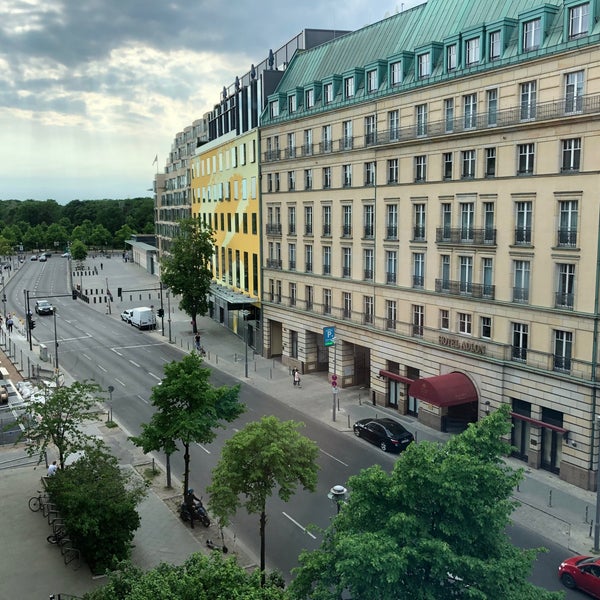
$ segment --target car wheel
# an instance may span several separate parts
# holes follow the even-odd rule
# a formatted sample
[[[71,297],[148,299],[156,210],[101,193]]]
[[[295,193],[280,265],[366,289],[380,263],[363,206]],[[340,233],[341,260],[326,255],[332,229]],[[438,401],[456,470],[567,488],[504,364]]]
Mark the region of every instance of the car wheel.
[[[387,443],[385,441],[381,441],[380,446],[381,450],[385,452],[387,452]]]
[[[356,428],[354,428],[354,433],[356,437],[360,437],[360,432],[359,428],[354,427]]]
[[[575,580],[571,574],[567,573],[563,573],[561,577],[561,581],[565,587],[572,589],[575,589],[577,586]]]

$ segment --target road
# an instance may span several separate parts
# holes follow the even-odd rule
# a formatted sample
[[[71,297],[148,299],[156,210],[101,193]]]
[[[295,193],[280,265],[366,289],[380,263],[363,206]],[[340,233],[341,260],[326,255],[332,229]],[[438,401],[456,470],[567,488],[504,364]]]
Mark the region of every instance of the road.
[[[52,297],[70,293],[67,283],[67,260],[54,257],[44,264],[26,262],[7,288],[9,306],[20,307],[20,315],[24,314],[24,289],[28,289],[31,298],[46,297],[57,307],[56,328],[60,368],[78,380],[94,380],[105,389],[111,384],[114,388],[112,399],[113,416],[133,435],[140,433],[140,424],[149,421],[153,410],[149,402],[152,387],[161,380],[165,363],[181,359],[181,352],[174,346],[162,342],[112,317],[99,313],[80,301],[74,301],[69,297]],[[247,423],[266,415],[274,415],[283,420],[292,419],[306,423],[303,434],[314,440],[320,449],[318,487],[314,495],[300,490],[289,502],[283,503],[276,496],[269,501],[266,548],[268,568],[280,570],[288,579],[302,549],[316,549],[322,538],[314,526],[325,529],[336,509],[326,496],[332,485],[345,483],[351,475],[376,463],[387,469],[392,469],[395,458],[356,438],[350,433],[339,432],[253,388],[242,384],[240,398],[247,408],[245,413],[226,429],[219,432],[214,442],[208,446],[194,445],[191,450],[191,482],[196,491],[202,493],[210,480],[210,472],[217,463],[224,441]],[[552,590],[563,589],[556,577],[556,566],[569,552],[532,531],[514,524],[509,530],[514,543],[522,547],[546,546],[550,551],[538,558],[532,578],[533,583]],[[240,511],[231,528],[256,557],[259,553],[259,517]],[[53,354],[55,335],[53,317],[36,316],[35,338],[46,344]],[[240,382],[217,368],[212,368],[212,382],[216,385],[232,385]],[[182,452],[172,458],[173,473],[180,477],[183,472]],[[567,590],[568,600],[587,597],[577,592]]]

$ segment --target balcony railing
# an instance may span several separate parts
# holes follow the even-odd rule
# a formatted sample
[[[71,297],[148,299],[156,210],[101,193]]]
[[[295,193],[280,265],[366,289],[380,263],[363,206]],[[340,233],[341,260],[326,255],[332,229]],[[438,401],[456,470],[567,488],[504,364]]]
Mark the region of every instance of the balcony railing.
[[[513,302],[521,303],[525,304],[529,302],[529,288],[515,287],[513,289]]]
[[[458,296],[466,296],[474,298],[478,298],[495,299],[495,285],[478,284],[470,282],[463,282],[454,280],[442,279],[435,279],[435,290],[437,293],[441,293]]]
[[[342,268],[342,276],[345,278],[350,278],[351,276],[351,268],[346,266]]]
[[[531,245],[531,232],[532,234],[531,228],[518,228],[520,229],[515,229],[515,233],[514,242],[515,245]]]
[[[267,259],[266,264],[267,268],[276,269],[281,269],[282,267],[282,261],[279,259],[274,259],[270,258],[272,259]]]
[[[282,233],[282,227],[280,223],[267,223],[266,226],[266,231],[267,235],[279,235],[279,237]]]
[[[350,225],[343,225],[342,228],[342,234],[341,232],[342,237],[351,237],[352,235],[352,226]]]
[[[364,272],[364,280],[367,281],[372,281],[373,279],[373,270],[367,269],[365,269]]]
[[[436,228],[436,243],[443,243],[461,245],[496,245],[496,229],[453,228],[445,227]]]
[[[386,239],[389,240],[397,240],[398,238],[398,227],[394,225],[388,225],[386,228]]]
[[[518,346],[511,346],[511,358],[516,361],[526,362],[527,358],[527,348]]]
[[[308,273],[312,273],[312,264],[311,262],[307,262],[305,265],[305,272]]]
[[[557,245],[561,247],[566,247],[573,248],[577,247],[577,229],[559,229],[557,233]]]
[[[423,226],[414,226],[413,229],[413,240],[411,241],[426,241],[425,234],[425,227]]]
[[[288,229],[288,235],[296,235],[296,225],[294,224],[289,224]]]
[[[296,261],[294,260],[289,260],[289,270],[294,271],[296,270]]]
[[[412,286],[413,288],[422,289],[424,285],[424,277],[422,276],[413,275],[412,280]]]
[[[574,293],[559,292],[555,292],[555,308],[573,309],[574,305]]]
[[[326,264],[323,265],[323,274],[326,275],[330,275],[331,273],[331,265],[326,263]]]
[[[329,224],[324,224],[322,230],[322,237],[331,237],[331,225]]]
[[[386,283],[389,284],[395,284],[396,282],[397,276],[395,272],[387,272],[386,275]]]
[[[374,227],[371,225],[366,225],[368,226],[364,226],[363,233],[363,237],[366,239],[372,239],[374,236]]]
[[[312,236],[313,234],[313,229],[312,224],[310,225],[305,225],[304,231],[304,235],[308,236]]]

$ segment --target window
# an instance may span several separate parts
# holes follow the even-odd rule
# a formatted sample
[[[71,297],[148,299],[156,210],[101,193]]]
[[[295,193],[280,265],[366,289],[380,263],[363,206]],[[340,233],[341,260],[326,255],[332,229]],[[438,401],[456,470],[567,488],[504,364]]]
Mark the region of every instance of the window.
[[[584,3],[569,9],[569,38],[572,39],[582,36],[588,33],[589,29],[589,3]]]
[[[425,78],[430,76],[431,72],[431,60],[430,53],[425,53],[418,55],[417,59],[418,67],[418,78],[420,79]]]
[[[386,239],[391,240],[398,240],[398,204],[388,204],[386,208]]]
[[[365,324],[373,324],[374,308],[374,300],[372,296],[363,296],[363,316]]]
[[[425,155],[421,155],[414,158],[415,166],[415,182],[425,182],[427,173],[427,163]]]
[[[386,284],[395,284],[397,281],[397,251],[386,251]]]
[[[396,141],[400,138],[399,123],[399,110],[393,110],[388,112],[388,123],[389,141]]]
[[[426,215],[425,204],[422,204],[414,204],[413,211],[414,224],[413,241],[425,241],[425,223]]]
[[[496,174],[496,148],[485,148],[485,177],[494,177]]]
[[[513,298],[513,302],[528,303],[529,301],[530,275],[530,262],[522,260],[513,260],[514,268],[514,275]]]
[[[392,330],[396,329],[397,314],[397,310],[396,301],[392,300],[386,300],[386,328]]]
[[[295,243],[292,243],[288,244],[288,259],[289,269],[293,271],[296,270],[296,245]]]
[[[535,119],[536,115],[536,108],[537,86],[535,81],[532,81],[521,84],[520,99],[520,120],[528,120]]]
[[[312,310],[314,301],[314,290],[313,286],[305,286],[305,297],[306,309],[308,310]]]
[[[313,143],[312,130],[309,129],[304,131],[304,156],[312,155],[313,151]]]
[[[571,139],[562,140],[562,159],[561,172],[568,172],[579,171],[580,167],[581,141],[580,137]]]
[[[365,118],[365,144],[368,145],[374,144],[376,141],[376,119],[374,115],[370,115]]]
[[[574,294],[575,288],[574,283],[575,273],[575,264],[557,264],[557,289],[555,301],[555,307],[560,308],[568,308],[572,309],[574,305]]]
[[[351,187],[352,185],[352,165],[348,164],[342,166],[342,173],[343,187]]]
[[[374,237],[374,205],[368,204],[363,207],[364,238],[371,239]]]
[[[312,169],[305,169],[304,174],[305,191],[306,190],[311,190],[313,185],[313,174]]]
[[[532,203],[529,201],[524,201],[522,202],[517,202],[515,206],[515,245],[531,245],[532,215]]]
[[[308,89],[305,93],[305,109],[309,109],[314,107],[314,90],[312,89]]]
[[[321,152],[332,152],[332,130],[331,125],[326,125],[322,127]]]
[[[470,202],[465,202],[460,204],[460,224],[461,228],[460,235],[461,242],[472,242],[474,238],[474,203]]]
[[[412,305],[412,332],[413,336],[421,337],[423,336],[424,322],[424,307],[421,305]]]
[[[296,283],[289,283],[289,292],[290,306],[294,306],[296,305],[297,297],[297,287]]]
[[[580,112],[582,110],[584,75],[583,71],[578,71],[565,75],[565,112],[568,113]]]
[[[528,336],[529,328],[527,324],[521,323],[512,323],[512,359],[518,361],[526,361],[527,357],[528,343]]]
[[[495,243],[495,206],[493,202],[484,202],[483,204],[484,224],[484,243],[488,244],[491,243]]]
[[[441,290],[446,292],[450,290],[450,255],[441,255],[440,260],[440,275],[441,280],[440,282],[441,286]]]
[[[342,237],[350,237],[352,234],[352,206],[347,204],[342,207]]]
[[[270,112],[270,116],[273,118],[279,116],[279,103],[276,99],[275,101],[271,101],[269,104]]]
[[[295,141],[295,133],[288,133],[287,136],[287,151],[286,153],[288,158],[293,158],[296,156]]]
[[[441,207],[441,213],[442,235],[442,240],[446,241],[450,240],[451,235],[452,217],[452,205],[449,203],[443,203]]]
[[[541,19],[537,18],[523,24],[523,37],[522,41],[523,51],[531,51],[536,49],[540,46],[541,40]]]
[[[475,177],[475,165],[476,159],[475,150],[467,150],[462,152],[462,168],[461,177],[464,179],[468,178],[471,179]]]
[[[331,275],[331,246],[323,246],[323,275]]]
[[[444,100],[444,114],[445,132],[448,133],[453,131],[454,127],[454,99],[451,98]]]
[[[295,171],[289,171],[288,174],[288,191],[293,191],[296,189],[295,180]]]
[[[297,99],[295,94],[288,97],[288,113],[292,113],[296,112],[297,108]]]
[[[412,286],[413,288],[422,289],[424,286],[425,255],[424,253],[413,253],[413,271]]]
[[[394,159],[390,159],[387,161],[388,173],[388,183],[391,184],[398,183],[399,165],[398,158]]]
[[[371,247],[363,250],[363,257],[364,279],[366,281],[372,281],[374,277],[374,251]]]
[[[343,133],[342,141],[342,145],[344,150],[353,149],[353,138],[352,125],[352,121],[349,120],[342,123],[342,135]]]
[[[328,189],[331,188],[331,167],[324,167],[322,173],[322,177],[323,177],[322,181],[323,187],[324,189]]]
[[[446,48],[446,67],[447,71],[454,71],[457,67],[457,44],[452,44]]]
[[[575,200],[569,200],[559,202],[559,220],[558,245],[564,247],[576,247],[577,243],[578,215],[578,202]]]
[[[324,289],[323,292],[323,312],[326,314],[331,314],[332,310],[332,294],[331,289]]]
[[[352,316],[352,294],[349,292],[343,292],[343,318],[350,319]]]
[[[280,175],[277,171],[274,175],[275,191],[278,192],[280,191]]]
[[[492,61],[499,59],[501,56],[501,38],[500,31],[494,31],[489,34],[489,59]]]
[[[329,104],[329,103],[333,102],[333,85],[332,83],[328,83],[324,85],[323,91],[323,95],[325,104]]]
[[[471,66],[477,64],[480,60],[480,37],[470,39],[465,42],[466,66]]]
[[[313,267],[313,246],[311,245],[305,245],[305,272],[308,273],[312,273]]]
[[[477,124],[476,120],[477,116],[477,94],[468,94],[463,97],[464,128],[466,129],[475,128]]]
[[[447,309],[440,309],[439,313],[440,329],[443,330],[449,330],[449,325],[450,321],[449,312]]]
[[[458,318],[458,331],[462,334],[471,335],[472,331],[472,318],[471,314],[459,312],[457,316]]]
[[[273,192],[273,176],[270,172],[268,175],[267,173],[267,191],[269,192]]]
[[[313,234],[313,206],[305,206],[304,209],[305,233],[305,235],[312,236]]]
[[[364,168],[365,166],[365,186],[371,186],[375,185],[375,180],[376,164],[373,160],[369,162],[365,163]]]
[[[567,331],[555,330],[554,333],[554,370],[561,371],[571,371],[572,344],[572,333]]]
[[[535,152],[535,145],[532,143],[518,144],[518,175],[533,174]]]
[[[367,91],[370,93],[377,91],[378,85],[377,71],[375,69],[367,71],[366,75],[367,83]]]
[[[416,105],[416,136],[422,136],[427,135],[427,104]]]
[[[397,61],[398,62],[393,62],[390,66],[390,82],[392,86],[396,86],[400,85],[402,81],[402,77],[401,62]]]
[[[327,237],[331,236],[331,205],[324,205],[322,212],[323,230],[323,234],[322,232],[323,237]]]
[[[497,125],[498,99],[498,89],[491,89],[486,91],[487,105],[487,116],[488,126],[493,126]]]
[[[343,247],[342,250],[342,276],[345,278],[350,278],[352,274],[352,249],[349,247]]]
[[[354,89],[354,78],[352,77],[348,77],[344,79],[344,94],[346,99],[352,98],[353,97],[355,92]]]
[[[487,339],[491,339],[492,331],[492,321],[490,317],[486,317],[482,316],[480,319],[480,334],[481,338]]]
[[[452,179],[453,163],[453,152],[443,153],[443,179],[448,180]]]
[[[488,298],[494,298],[493,277],[493,258],[482,258],[482,278],[483,288],[482,293],[483,297]]]
[[[460,264],[460,282],[459,280],[460,292],[463,294],[472,295],[473,279],[473,257],[469,256],[462,256],[459,258]]]

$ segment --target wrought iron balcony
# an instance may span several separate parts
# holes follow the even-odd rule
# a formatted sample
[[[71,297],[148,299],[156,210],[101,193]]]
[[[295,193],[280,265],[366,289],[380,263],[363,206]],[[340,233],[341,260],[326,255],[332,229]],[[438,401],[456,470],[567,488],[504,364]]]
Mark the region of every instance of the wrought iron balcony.
[[[514,242],[515,245],[531,245],[531,235],[532,231],[530,227],[522,228],[515,229],[515,233]]]
[[[474,298],[478,298],[495,299],[495,286],[492,285],[478,284],[470,282],[465,282],[446,279],[435,279],[435,292],[459,296],[466,296]]]
[[[281,269],[282,267],[282,261],[279,259],[267,259],[266,264],[267,268],[274,269]]]
[[[573,309],[574,305],[574,293],[559,292],[561,291],[555,293],[555,308]]]
[[[564,247],[573,248],[577,247],[577,229],[559,229],[557,233],[557,246]]]
[[[525,304],[529,302],[529,288],[513,287],[513,302],[521,303]]]
[[[267,235],[276,235],[281,236],[282,234],[282,227],[280,223],[267,223],[266,226],[266,231]]]
[[[467,245],[496,245],[496,229],[455,228],[447,227],[441,227],[436,229],[436,243],[444,244]]]

